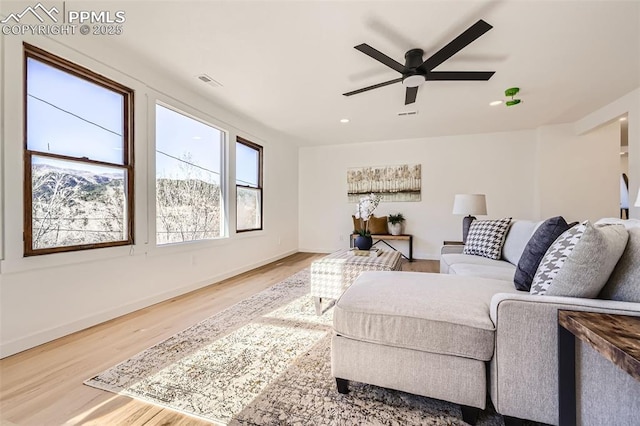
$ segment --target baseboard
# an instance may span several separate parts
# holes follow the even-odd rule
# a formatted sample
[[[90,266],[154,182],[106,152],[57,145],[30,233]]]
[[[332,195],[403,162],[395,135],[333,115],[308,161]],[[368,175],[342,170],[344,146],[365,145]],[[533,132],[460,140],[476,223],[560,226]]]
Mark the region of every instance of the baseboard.
[[[0,344],[0,359],[4,358],[85,329],[113,319],[190,292],[224,280],[259,267],[279,260],[298,252],[298,250],[291,250],[261,261],[226,272],[195,283],[190,284],[153,296],[135,301],[119,307],[102,311],[69,323],[33,333],[27,336]]]
[[[332,250],[324,248],[301,248],[300,247],[299,252],[306,253],[311,253],[328,254],[333,252],[339,250],[339,249]]]

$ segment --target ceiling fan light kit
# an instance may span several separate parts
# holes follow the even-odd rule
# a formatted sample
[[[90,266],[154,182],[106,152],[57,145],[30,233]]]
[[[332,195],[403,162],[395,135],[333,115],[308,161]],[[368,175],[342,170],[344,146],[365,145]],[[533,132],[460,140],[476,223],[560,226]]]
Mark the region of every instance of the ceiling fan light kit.
[[[404,78],[402,82],[403,86],[410,88],[411,87],[417,87],[424,83],[426,81],[425,76],[417,74],[415,75],[411,75]]]
[[[354,48],[400,73],[402,77],[353,91],[342,94],[346,97],[400,82],[406,87],[405,100],[405,105],[411,104],[415,102],[419,86],[426,81],[488,81],[493,75],[495,71],[432,71],[437,67],[488,31],[493,27],[483,20],[479,20],[449,43],[425,60],[423,60],[424,51],[420,49],[411,49],[405,53],[405,66],[372,47],[363,43]]]

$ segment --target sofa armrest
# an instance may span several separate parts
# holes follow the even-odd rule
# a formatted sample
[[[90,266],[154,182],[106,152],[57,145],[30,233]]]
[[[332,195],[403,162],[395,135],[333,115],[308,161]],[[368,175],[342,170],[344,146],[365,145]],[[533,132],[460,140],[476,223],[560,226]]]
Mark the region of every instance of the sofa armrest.
[[[640,316],[640,304],[607,300],[544,296],[534,296],[527,294],[507,294],[499,293],[492,298],[490,314],[496,328],[494,357],[491,362],[491,374],[490,381],[492,399],[497,411],[504,415],[533,420],[550,424],[558,424],[557,312],[559,309],[600,312],[625,315]]]
[[[502,303],[519,302],[526,304],[533,303],[545,305],[549,306],[549,310],[553,312],[553,318],[557,321],[557,310],[560,309],[582,311],[604,312],[625,315],[640,316],[640,304],[631,302],[623,302],[610,300],[552,296],[542,296],[532,295],[525,292],[519,293],[498,293],[494,295],[491,302],[490,313],[492,320],[497,327],[497,323],[499,310]]]
[[[449,274],[449,267],[448,263],[444,259],[444,255],[451,254],[462,254],[464,249],[464,245],[450,245],[445,244],[441,248],[440,267],[439,272],[443,274]]]
[[[462,254],[464,249],[464,245],[443,245],[441,248],[441,255],[444,254]]]

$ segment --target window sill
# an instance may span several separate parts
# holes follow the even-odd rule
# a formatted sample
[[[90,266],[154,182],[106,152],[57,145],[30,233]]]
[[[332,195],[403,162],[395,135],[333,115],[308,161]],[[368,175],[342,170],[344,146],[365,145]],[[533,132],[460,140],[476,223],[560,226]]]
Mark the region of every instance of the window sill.
[[[234,239],[242,239],[247,238],[262,237],[267,235],[268,233],[263,229],[259,230],[256,230],[239,232],[235,231],[237,232],[234,234]]]
[[[230,237],[223,237],[216,239],[167,244],[159,246],[148,244],[137,244],[133,246],[125,246],[104,248],[92,250],[59,253],[0,260],[0,274],[18,273],[43,269],[78,265],[86,263],[106,261],[129,256],[163,256],[180,253],[200,251],[228,245],[240,240],[255,238],[263,238],[269,234],[264,230],[234,234]]]
[[[148,250],[150,256],[197,251],[204,250],[215,247],[226,245],[230,243],[230,238],[226,236],[213,239],[201,240],[180,242],[158,245],[151,243]]]
[[[68,252],[56,253],[11,259],[7,259],[0,261],[0,273],[4,274],[17,273],[42,269],[67,266],[106,260],[123,257],[144,254],[145,250],[144,245],[135,245],[133,246],[125,246],[101,248],[100,249]]]

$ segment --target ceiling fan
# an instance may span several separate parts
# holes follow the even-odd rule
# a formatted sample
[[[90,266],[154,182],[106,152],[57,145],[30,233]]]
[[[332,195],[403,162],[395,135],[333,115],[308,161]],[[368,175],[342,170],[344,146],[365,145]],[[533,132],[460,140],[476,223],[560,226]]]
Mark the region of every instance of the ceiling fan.
[[[430,57],[423,61],[424,50],[420,49],[412,49],[405,53],[405,66],[372,47],[363,43],[354,48],[402,74],[402,77],[353,91],[342,94],[346,97],[400,82],[406,87],[405,106],[415,102],[419,86],[426,81],[488,81],[495,72],[491,71],[432,71],[438,66],[481,36],[493,27],[482,19],[474,24]]]

